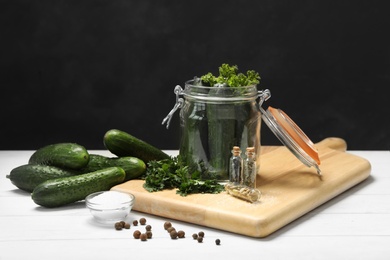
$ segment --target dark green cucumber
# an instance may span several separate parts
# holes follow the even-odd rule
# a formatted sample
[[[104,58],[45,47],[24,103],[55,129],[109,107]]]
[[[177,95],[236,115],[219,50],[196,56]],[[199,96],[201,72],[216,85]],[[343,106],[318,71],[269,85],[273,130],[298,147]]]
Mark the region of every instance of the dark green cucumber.
[[[87,150],[82,146],[78,144],[72,143],[58,143],[45,146],[35,151],[32,155],[29,160],[29,164],[36,164],[56,166],[58,167],[70,169],[79,169],[86,166],[89,160],[89,154]]]
[[[86,173],[95,171],[110,167],[120,167],[124,170],[126,174],[125,181],[137,178],[144,174],[146,170],[146,164],[141,159],[134,157],[120,157],[110,158],[105,156],[94,154],[90,154],[89,162],[86,167],[82,168],[80,171]]]
[[[210,157],[210,166],[209,170],[213,173],[214,177],[219,180],[229,180],[229,161],[231,154],[231,150],[234,144],[235,130],[235,112],[233,103],[211,103],[207,103],[208,134]],[[233,89],[215,87],[209,92],[209,96],[223,97],[230,96]]]
[[[104,137],[103,141],[106,148],[112,153],[119,157],[128,156],[139,158],[147,164],[150,160],[157,160],[168,159],[171,157],[165,153],[161,150],[144,141],[137,138],[123,131],[115,129],[110,129],[112,130],[107,131]]]
[[[189,172],[199,171],[202,172],[202,168],[201,164],[207,163],[209,160],[208,131],[208,125],[204,103],[198,102],[185,102],[185,104],[180,112],[189,116],[181,116],[181,120],[182,134],[180,145],[180,153],[181,159],[189,168]],[[204,172],[201,177],[206,179],[210,176],[204,176]]]
[[[35,187],[41,183],[47,180],[64,177],[68,177],[73,176],[78,174],[77,172],[69,170],[65,170],[54,166],[40,165],[33,165],[27,164],[15,168],[11,170],[10,174],[6,176],[14,185],[20,189],[28,192],[32,192]]]
[[[108,190],[112,187],[123,182],[126,174],[122,168],[118,167],[105,168],[105,169],[75,176],[54,179],[46,181],[36,186],[31,195],[34,202],[39,205],[50,208],[62,206],[82,200],[87,196],[92,193],[100,191]]]

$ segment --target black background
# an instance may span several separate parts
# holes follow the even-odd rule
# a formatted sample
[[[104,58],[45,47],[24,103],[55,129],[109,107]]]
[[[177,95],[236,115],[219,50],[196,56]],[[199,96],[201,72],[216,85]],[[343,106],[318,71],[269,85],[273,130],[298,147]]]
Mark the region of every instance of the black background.
[[[215,72],[222,63],[236,64],[243,71],[254,68],[262,77],[259,89],[270,89],[273,97],[264,105],[282,108],[306,133],[315,143],[329,136],[343,137],[351,150],[390,150],[389,127],[390,42],[388,38],[390,21],[384,1],[304,1],[246,0],[234,1],[224,0],[170,1],[128,0],[66,1],[47,0],[39,1],[0,1],[1,56],[0,61],[0,106],[2,119],[0,129],[0,149],[36,149],[47,144],[59,142],[77,142],[89,149],[103,149],[103,134],[112,128],[124,130],[162,149],[178,149],[180,132],[178,114],[173,119],[169,131],[160,123],[174,105],[175,99],[173,92],[174,86],[211,71]],[[263,123],[262,145],[281,145]]]

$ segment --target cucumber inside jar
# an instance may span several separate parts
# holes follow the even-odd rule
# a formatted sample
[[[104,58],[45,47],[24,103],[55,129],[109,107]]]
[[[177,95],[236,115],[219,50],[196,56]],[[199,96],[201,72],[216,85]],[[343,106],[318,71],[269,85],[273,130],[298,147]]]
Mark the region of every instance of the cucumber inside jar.
[[[227,181],[229,177],[229,161],[231,154],[231,150],[233,146],[238,146],[244,149],[249,146],[260,147],[260,139],[259,135],[260,127],[260,113],[257,108],[255,99],[251,100],[230,100],[230,97],[238,95],[235,89],[225,87],[221,88],[216,88],[210,87],[206,97],[202,95],[201,99],[192,98],[187,98],[181,111],[181,122],[182,136],[181,141],[180,154],[186,164],[190,167],[192,172],[198,170],[202,175],[202,179],[216,179],[220,181]]]

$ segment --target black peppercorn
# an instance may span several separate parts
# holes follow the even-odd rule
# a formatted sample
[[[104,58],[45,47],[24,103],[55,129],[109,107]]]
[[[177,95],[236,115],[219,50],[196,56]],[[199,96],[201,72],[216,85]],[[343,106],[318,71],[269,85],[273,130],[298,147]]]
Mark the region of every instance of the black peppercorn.
[[[185,236],[185,232],[181,230],[179,231],[178,231],[177,235],[178,233],[178,238],[184,238]]]
[[[146,219],[144,218],[140,218],[139,224],[140,222],[141,225],[145,225],[146,223]]]
[[[220,245],[220,241],[221,243],[220,239],[216,239],[215,241],[216,245]]]
[[[170,232],[175,231],[177,230],[175,228],[171,226],[171,228],[170,226],[167,230],[168,233],[172,233]]]
[[[123,226],[122,223],[118,222],[116,222],[114,226],[116,230],[122,230]]]
[[[150,231],[152,227],[150,226],[152,225],[148,225],[145,227],[146,231]]]
[[[194,233],[192,236],[195,241],[198,237],[198,234]]]
[[[171,239],[176,239],[178,235],[177,231],[175,230],[174,230],[170,232],[170,235]]]
[[[164,229],[166,230],[170,227],[172,226],[171,222],[167,221],[164,223]]]
[[[135,232],[134,230],[133,236],[135,239],[139,239],[141,234],[142,233],[138,230],[136,230]]]
[[[147,239],[147,237],[146,233],[142,233],[140,236],[141,241],[146,241]]]

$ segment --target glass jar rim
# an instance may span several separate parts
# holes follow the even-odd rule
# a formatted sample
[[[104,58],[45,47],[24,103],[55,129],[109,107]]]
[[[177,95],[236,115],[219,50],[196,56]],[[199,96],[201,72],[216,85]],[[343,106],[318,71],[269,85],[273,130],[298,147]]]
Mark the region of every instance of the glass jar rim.
[[[259,95],[256,84],[246,86],[242,87],[235,87],[223,86],[219,87],[215,86],[210,86],[198,85],[193,82],[196,80],[189,80],[185,82],[185,87],[181,94],[187,99],[194,99],[198,100],[219,102],[240,101],[245,101],[252,100],[256,99]],[[212,91],[215,90],[215,92]]]

